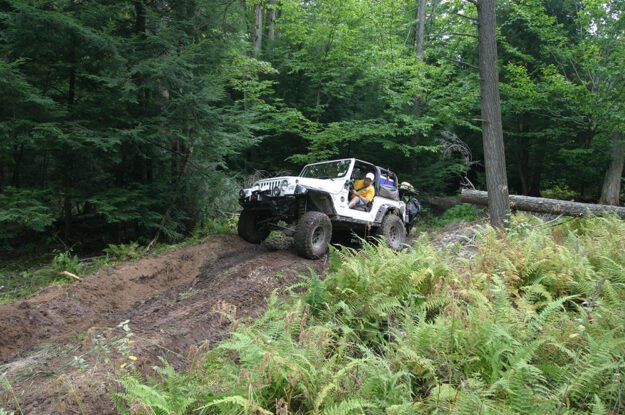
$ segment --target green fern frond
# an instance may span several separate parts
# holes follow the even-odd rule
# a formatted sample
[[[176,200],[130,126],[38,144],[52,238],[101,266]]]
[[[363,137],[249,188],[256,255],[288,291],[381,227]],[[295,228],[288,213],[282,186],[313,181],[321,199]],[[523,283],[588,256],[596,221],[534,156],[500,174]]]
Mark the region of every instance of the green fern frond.
[[[336,404],[331,406],[325,409],[322,413],[324,415],[348,415],[356,413],[364,414],[364,408],[372,408],[376,406],[372,404],[363,399],[348,399]]]
[[[591,415],[608,415],[608,410],[600,398],[595,394],[593,397],[592,410]]]
[[[223,398],[214,400],[198,408],[197,410],[207,409],[213,407],[218,407],[228,411],[227,413],[244,414],[254,413],[261,415],[272,415],[272,412],[258,406],[241,396],[236,395],[234,396],[230,396]]]
[[[555,300],[546,305],[541,311],[535,319],[535,323],[538,328],[542,327],[550,316],[556,311],[561,309],[566,302],[578,297],[578,295],[569,295],[571,296],[562,297]]]

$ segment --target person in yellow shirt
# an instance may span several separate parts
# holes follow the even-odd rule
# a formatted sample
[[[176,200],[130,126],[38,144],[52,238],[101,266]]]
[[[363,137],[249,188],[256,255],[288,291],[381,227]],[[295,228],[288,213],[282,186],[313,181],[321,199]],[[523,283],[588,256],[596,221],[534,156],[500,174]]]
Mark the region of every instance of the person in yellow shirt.
[[[362,180],[356,180],[354,183],[354,189],[350,191],[353,196],[352,200],[348,204],[349,208],[353,208],[358,207],[365,206],[370,203],[373,199],[375,195],[375,190],[372,184],[375,178],[374,174],[370,172],[366,174],[365,178]]]

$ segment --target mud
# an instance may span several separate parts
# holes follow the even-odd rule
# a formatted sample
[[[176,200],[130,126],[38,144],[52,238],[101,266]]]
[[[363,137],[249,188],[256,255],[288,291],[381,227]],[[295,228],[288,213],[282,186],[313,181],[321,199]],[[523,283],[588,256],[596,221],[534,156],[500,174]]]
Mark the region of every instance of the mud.
[[[28,414],[117,414],[111,396],[119,387],[114,381],[125,373],[138,372],[147,375],[155,375],[153,368],[163,357],[176,368],[196,364],[202,351],[226,337],[232,328],[241,322],[257,317],[265,308],[267,299],[275,290],[281,291],[297,282],[312,269],[321,274],[325,268],[325,260],[310,261],[301,258],[289,247],[261,247],[249,244],[230,234],[215,237],[201,244],[105,269],[71,285],[50,287],[19,303],[0,307],[0,407]]]

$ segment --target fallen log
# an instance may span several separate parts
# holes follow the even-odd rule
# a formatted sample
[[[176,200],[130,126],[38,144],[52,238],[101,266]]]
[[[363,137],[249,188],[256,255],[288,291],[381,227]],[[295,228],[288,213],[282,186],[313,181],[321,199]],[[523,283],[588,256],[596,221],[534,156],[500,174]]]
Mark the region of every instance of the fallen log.
[[[552,199],[515,195],[509,195],[511,209],[541,213],[545,213],[557,215],[575,216],[596,215],[607,213],[617,214],[621,219],[625,219],[625,207],[575,202]],[[460,200],[464,203],[468,203],[488,206],[488,192],[482,191],[463,189],[460,196]]]
[[[434,211],[439,212],[443,212],[461,203],[462,203],[457,196],[447,196],[443,197],[432,197],[426,200],[427,203]]]

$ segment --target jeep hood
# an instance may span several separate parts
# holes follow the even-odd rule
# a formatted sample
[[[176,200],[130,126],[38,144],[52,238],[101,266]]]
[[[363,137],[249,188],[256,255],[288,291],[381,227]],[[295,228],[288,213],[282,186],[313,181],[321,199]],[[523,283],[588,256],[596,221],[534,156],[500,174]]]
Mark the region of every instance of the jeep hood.
[[[322,179],[308,178],[298,177],[299,185],[303,186],[309,189],[316,190],[325,191],[331,193],[337,193],[343,190],[346,179],[344,178],[326,179]]]
[[[288,180],[290,184],[296,183],[308,189],[322,191],[334,194],[343,190],[346,179],[346,177],[330,179],[323,179],[309,178],[297,176],[282,176],[280,177],[274,177],[257,181],[258,183],[281,182],[284,180]]]

